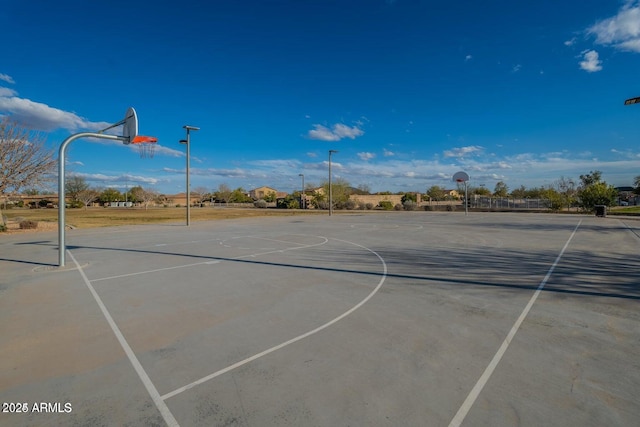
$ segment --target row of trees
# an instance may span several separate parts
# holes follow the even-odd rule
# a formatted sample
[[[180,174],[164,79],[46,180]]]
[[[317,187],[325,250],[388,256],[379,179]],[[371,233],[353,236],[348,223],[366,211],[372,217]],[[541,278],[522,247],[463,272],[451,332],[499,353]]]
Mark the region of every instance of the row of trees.
[[[602,180],[602,172],[597,170],[580,176],[578,181],[568,178],[562,177],[552,184],[545,187],[539,187],[528,189],[522,186],[510,191],[507,185],[502,180],[496,184],[493,192],[483,186],[477,187],[471,186],[467,188],[467,194],[488,197],[524,199],[543,199],[547,200],[549,208],[556,211],[572,207],[577,207],[585,211],[592,211],[596,205],[614,206],[620,198],[619,192],[611,185]],[[442,187],[432,186],[425,193],[434,200],[447,200],[446,192]],[[634,193],[640,196],[640,176],[636,176],[634,180]],[[459,184],[457,192],[464,195],[464,188]]]
[[[19,125],[5,117],[0,122],[0,197],[4,198],[28,188],[35,188],[54,176],[56,164],[55,151],[44,144],[46,140],[44,135]],[[588,174],[580,175],[579,181],[562,177],[555,183],[546,187],[527,189],[523,186],[510,191],[503,181],[496,183],[493,193],[481,186],[469,188],[472,195],[523,198],[543,198],[549,200],[551,208],[557,210],[565,207],[576,206],[589,211],[597,204],[612,206],[619,197],[615,189],[603,180],[601,171],[592,171]],[[103,203],[126,200],[147,205],[152,202],[165,202],[162,196],[153,190],[145,189],[139,186],[132,188],[123,194],[113,188],[101,189],[91,189],[81,177],[71,177],[67,185],[67,195],[72,198],[74,204],[84,206],[97,200]],[[193,190],[194,201],[201,203],[206,200],[214,200],[227,203],[240,203],[252,201],[241,187],[232,191],[226,184],[222,184],[216,191],[208,191],[202,188]],[[333,200],[337,207],[347,202],[350,194],[358,191],[368,194],[369,190],[365,185],[355,189],[343,180],[337,180],[332,184]],[[328,183],[324,181],[321,185],[325,191],[315,193],[313,203],[320,207],[327,205]],[[443,187],[433,186],[426,191],[433,200],[442,200],[446,198]],[[635,193],[640,195],[640,175],[634,178]],[[265,201],[275,201],[275,195],[266,195]],[[300,200],[300,192],[296,193],[291,197]]]
[[[523,185],[511,191],[503,181],[496,183],[493,193],[483,186],[467,188],[468,194],[489,197],[525,199],[546,199],[550,209],[558,211],[566,208],[577,207],[590,212],[596,205],[614,206],[620,197],[616,189],[602,180],[602,172],[593,171],[580,177],[579,183],[569,178],[562,177],[550,186],[526,189]],[[91,188],[83,177],[73,176],[66,181],[67,197],[71,198],[74,206],[85,206],[96,201],[103,203],[127,200],[134,203],[141,203],[147,207],[151,202],[166,203],[168,198],[153,190],[144,189],[140,186],[133,187],[124,194],[113,188],[108,188],[100,190]],[[206,201],[224,203],[247,203],[254,202],[241,186],[233,190],[225,184],[221,184],[216,191],[209,191],[203,187],[196,188],[191,193],[192,202],[200,204]],[[331,184],[332,200],[336,208],[354,209],[348,197],[352,194],[369,194],[368,189],[351,187],[345,179],[339,179]],[[329,182],[320,183],[321,191],[313,191],[311,201],[315,208],[328,209]],[[455,199],[441,186],[432,186],[425,191],[427,196],[436,201]],[[300,208],[301,192],[297,191],[280,200],[279,207],[290,208]],[[405,193],[402,200],[403,205],[418,202],[415,193]],[[263,198],[264,202],[276,202],[276,193],[270,193]],[[637,194],[640,194],[640,175],[635,180]],[[458,194],[464,194],[464,188],[458,187]],[[306,188],[316,190],[314,184],[309,184]],[[305,191],[306,195],[312,191]]]

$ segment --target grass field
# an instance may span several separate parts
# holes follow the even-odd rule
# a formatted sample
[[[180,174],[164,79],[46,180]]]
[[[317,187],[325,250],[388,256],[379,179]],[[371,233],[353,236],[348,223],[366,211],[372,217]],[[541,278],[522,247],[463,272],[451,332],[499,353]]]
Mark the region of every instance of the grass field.
[[[97,207],[85,209],[65,209],[66,224],[78,228],[86,228],[155,223],[168,223],[186,221],[186,208],[150,208],[146,210],[142,208],[108,208]],[[327,215],[326,211],[303,211],[272,209],[233,208],[222,207],[208,208],[191,208],[191,221],[215,220],[248,217],[269,216],[287,216],[317,214]],[[6,217],[9,225],[18,223],[23,220],[30,220],[39,222],[39,228],[49,228],[58,222],[58,209],[10,209],[1,211]]]
[[[87,228],[157,223],[178,223],[186,220],[186,207],[176,208],[172,207],[164,208],[112,208],[95,207],[86,209],[67,209],[65,213],[67,225],[77,228]],[[200,221],[230,219],[246,217],[276,216],[315,215],[327,215],[328,211],[314,210],[301,211],[297,210],[274,209],[235,208],[229,207],[191,208],[191,221]],[[18,230],[19,222],[25,220],[38,221],[38,230],[49,230],[57,228],[58,214],[58,209],[29,209],[16,208],[2,211],[7,220],[9,230]],[[613,216],[618,215],[640,216],[640,205],[631,207],[616,207],[608,210],[608,214]]]

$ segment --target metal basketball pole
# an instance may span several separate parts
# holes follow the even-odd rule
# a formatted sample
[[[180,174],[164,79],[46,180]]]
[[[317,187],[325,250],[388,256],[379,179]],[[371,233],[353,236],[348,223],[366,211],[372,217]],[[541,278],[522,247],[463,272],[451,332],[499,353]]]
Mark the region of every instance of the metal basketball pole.
[[[65,222],[65,171],[66,151],[68,144],[78,138],[90,137],[104,139],[125,141],[129,141],[129,137],[120,136],[96,133],[85,132],[72,135],[63,141],[59,149],[58,168],[58,227],[59,249],[59,261],[58,265],[61,267],[65,266],[65,257],[66,253],[65,238],[66,227]]]

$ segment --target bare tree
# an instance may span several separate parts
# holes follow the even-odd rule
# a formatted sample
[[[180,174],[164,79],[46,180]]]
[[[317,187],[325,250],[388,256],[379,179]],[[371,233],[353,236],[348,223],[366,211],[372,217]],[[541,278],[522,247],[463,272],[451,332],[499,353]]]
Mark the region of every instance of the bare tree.
[[[77,200],[83,203],[85,210],[86,210],[88,205],[93,202],[99,197],[100,193],[99,191],[95,189],[88,188],[80,191],[76,195],[76,200]]]
[[[55,171],[56,161],[54,157],[54,150],[45,146],[45,137],[40,133],[26,129],[5,118],[0,121],[0,195],[10,194],[19,192],[24,187],[30,187],[37,186],[46,180],[51,178],[51,174]]]
[[[54,150],[45,145],[46,137],[41,133],[30,130],[5,117],[0,122],[0,198],[6,198],[11,195],[17,193],[23,188],[36,186],[51,178],[56,166],[56,160],[54,156]],[[0,214],[0,224],[4,224],[3,218]]]
[[[148,205],[159,197],[159,193],[152,189],[147,190],[140,187],[135,187],[131,189],[131,191],[133,197],[140,202],[145,206],[145,210],[148,209]]]
[[[82,201],[80,194],[90,189],[90,185],[87,183],[85,178],[76,175],[72,175],[66,179],[65,186],[65,196],[70,197],[72,201]]]

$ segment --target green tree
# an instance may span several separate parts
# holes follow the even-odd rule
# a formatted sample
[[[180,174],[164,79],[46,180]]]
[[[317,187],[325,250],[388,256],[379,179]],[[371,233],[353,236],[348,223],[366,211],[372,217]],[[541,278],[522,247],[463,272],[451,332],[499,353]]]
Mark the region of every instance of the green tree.
[[[299,201],[300,199],[300,192],[294,192],[294,193],[287,195],[285,198],[278,201],[277,208],[286,209],[299,209],[300,205]]]
[[[444,200],[445,196],[445,190],[444,188],[437,185],[434,185],[427,189],[426,193],[432,200],[437,201]]]
[[[592,171],[588,174],[584,175],[580,175],[581,185],[577,192],[577,196],[579,201],[579,206],[585,211],[590,212],[594,210],[596,205],[600,205],[611,206],[615,205],[618,194],[614,187],[601,180],[601,171]]]
[[[511,191],[511,194],[513,198],[520,199],[527,197],[527,191],[524,185],[521,185],[521,186]]]
[[[246,192],[242,187],[238,187],[238,188],[232,191],[230,196],[229,198],[229,202],[236,203],[248,203],[253,201],[246,193]]]
[[[564,201],[562,196],[553,186],[549,186],[549,187],[542,189],[541,194],[542,198],[546,199],[548,204],[548,208],[553,211],[556,212],[560,211],[564,205]]]
[[[269,192],[269,193],[265,195],[263,199],[264,199],[265,202],[270,202],[268,203],[274,202],[276,201],[276,197],[277,197],[275,192]]]
[[[340,178],[332,182],[331,186],[332,192],[332,200],[335,206],[344,206],[349,197],[351,193],[351,189],[350,184],[345,180]],[[329,190],[329,186],[328,181],[320,184],[327,196],[328,201]]]
[[[487,188],[483,186],[478,186],[480,187],[475,187],[468,189],[469,193],[481,196],[491,196],[491,191]],[[462,191],[464,192],[464,188]]]
[[[417,194],[415,193],[406,193],[402,196],[401,201],[401,202],[404,206],[405,202],[410,201],[416,203],[417,203]]]
[[[601,181],[601,177],[602,173],[603,172],[595,170],[597,171],[590,171],[590,174],[580,175],[580,179],[583,187],[587,187],[590,185],[597,183]]]
[[[105,203],[114,202],[124,200],[124,198],[122,194],[117,190],[113,188],[105,188],[100,194],[98,198],[99,202]]]
[[[508,197],[509,193],[508,186],[502,181],[498,181],[500,182],[497,182],[494,188],[494,196],[499,197]]]
[[[312,200],[311,202],[314,207],[320,209],[328,209],[328,196],[316,190],[313,194]]]
[[[638,195],[640,195],[640,175],[639,175],[634,178],[634,188],[633,192]]]

